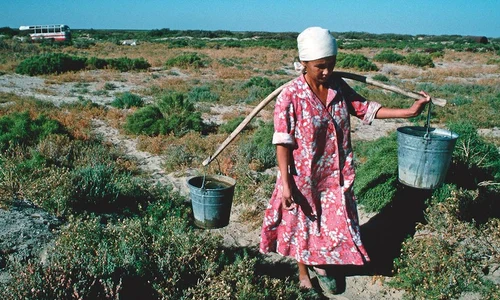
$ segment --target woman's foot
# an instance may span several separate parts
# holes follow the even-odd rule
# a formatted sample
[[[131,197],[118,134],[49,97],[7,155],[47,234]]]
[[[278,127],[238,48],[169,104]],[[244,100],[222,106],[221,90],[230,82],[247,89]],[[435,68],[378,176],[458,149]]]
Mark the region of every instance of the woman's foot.
[[[313,286],[311,282],[307,266],[304,264],[299,262],[298,264],[299,276],[299,287],[302,289],[311,289],[314,287]]]
[[[324,295],[329,297],[334,295],[337,291],[337,283],[335,277],[331,275],[329,275],[325,269],[317,267],[310,267],[310,270],[314,273],[316,278],[317,278],[319,285],[323,291]]]
[[[312,282],[311,281],[309,277],[310,276],[299,276],[299,286],[301,289],[305,289],[308,290],[313,288]]]

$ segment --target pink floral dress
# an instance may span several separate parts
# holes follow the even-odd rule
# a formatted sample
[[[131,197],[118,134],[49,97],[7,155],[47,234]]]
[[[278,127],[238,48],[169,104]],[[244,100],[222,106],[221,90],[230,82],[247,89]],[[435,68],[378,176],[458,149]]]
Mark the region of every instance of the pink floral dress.
[[[361,240],[356,201],[353,192],[354,171],[353,158],[350,136],[350,113],[370,124],[381,104],[367,101],[353,90],[340,78],[332,78],[325,107],[310,89],[302,74],[281,92],[276,101],[274,116],[274,128],[273,144],[282,144],[291,145],[292,153],[290,172],[293,176],[294,185],[292,192],[294,200],[299,204],[298,208],[289,211],[281,209],[282,186],[279,172],[272,198],[265,212],[261,234],[260,251],[264,253],[274,252],[294,258],[299,262],[309,265],[339,264],[344,265],[361,265],[370,260]]]

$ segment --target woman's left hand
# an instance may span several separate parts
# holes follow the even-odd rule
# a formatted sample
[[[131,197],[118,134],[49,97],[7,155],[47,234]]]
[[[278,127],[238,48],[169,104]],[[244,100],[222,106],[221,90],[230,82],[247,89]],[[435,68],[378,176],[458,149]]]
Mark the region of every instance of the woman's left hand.
[[[432,101],[432,100],[431,96],[424,91],[420,91],[419,94],[423,96],[424,98],[418,100],[418,101],[422,101],[425,105],[426,104]]]
[[[420,91],[419,94],[423,96],[423,98],[416,100],[413,105],[412,108],[414,111],[414,116],[416,116],[420,115],[424,108],[425,108],[426,104],[430,103],[432,100],[431,96],[424,91]]]

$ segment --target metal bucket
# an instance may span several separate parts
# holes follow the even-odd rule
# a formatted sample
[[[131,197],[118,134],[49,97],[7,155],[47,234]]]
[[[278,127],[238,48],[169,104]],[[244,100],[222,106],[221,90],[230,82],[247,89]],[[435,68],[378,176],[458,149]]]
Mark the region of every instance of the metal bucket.
[[[401,127],[397,129],[398,153],[398,173],[399,181],[404,184],[412,187],[424,189],[434,189],[444,182],[458,135],[450,131],[441,129],[413,126]]]
[[[236,181],[229,177],[218,175],[214,175],[210,176],[198,176],[190,178],[187,182],[189,188],[194,218],[195,225],[201,228],[210,229],[219,228],[227,226],[229,223],[230,214]]]

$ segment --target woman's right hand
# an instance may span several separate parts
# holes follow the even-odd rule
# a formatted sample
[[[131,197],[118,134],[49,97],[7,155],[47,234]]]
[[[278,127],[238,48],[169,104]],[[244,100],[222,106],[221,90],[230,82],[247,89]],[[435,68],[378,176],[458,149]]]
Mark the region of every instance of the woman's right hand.
[[[288,210],[292,210],[296,208],[298,206],[297,205],[294,201],[290,187],[288,185],[284,185],[283,187],[282,198],[281,202],[283,209]]]

